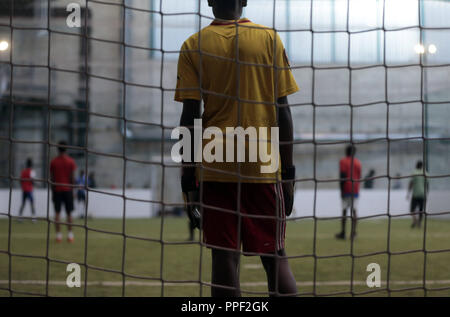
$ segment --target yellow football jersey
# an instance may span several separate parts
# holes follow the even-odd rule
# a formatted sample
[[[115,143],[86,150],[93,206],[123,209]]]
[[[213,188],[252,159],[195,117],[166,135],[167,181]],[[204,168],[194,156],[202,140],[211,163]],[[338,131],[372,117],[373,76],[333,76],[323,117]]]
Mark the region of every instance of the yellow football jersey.
[[[270,154],[270,127],[277,127],[277,113],[275,103],[278,98],[289,95],[298,91],[298,87],[292,74],[282,41],[273,29],[253,23],[247,19],[241,19],[237,21],[215,21],[185,41],[181,49],[178,65],[176,100],[182,102],[187,99],[204,100],[204,111],[202,117],[203,130],[209,127],[217,127],[222,130],[224,135],[227,127],[241,127],[245,130],[249,127],[268,128],[268,135],[264,138]],[[196,171],[199,179],[205,181],[274,183],[278,179],[281,168],[272,173],[261,173],[261,166],[271,164],[258,158],[256,162],[248,162],[249,139],[246,139],[246,161],[242,163],[232,162],[208,162],[203,160],[201,170]],[[226,149],[226,136],[222,139],[224,154]],[[211,140],[203,140],[204,147]]]

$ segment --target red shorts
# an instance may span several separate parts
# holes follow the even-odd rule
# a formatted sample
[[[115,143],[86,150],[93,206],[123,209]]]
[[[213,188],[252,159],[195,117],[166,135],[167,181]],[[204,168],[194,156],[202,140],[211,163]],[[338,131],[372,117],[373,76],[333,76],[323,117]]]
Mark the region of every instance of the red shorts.
[[[238,211],[238,183],[203,182],[203,241],[209,247],[220,247],[229,249],[240,250],[241,243],[244,252],[261,253],[271,254],[284,248],[286,226],[283,193],[280,184],[250,183],[241,183],[240,207]],[[238,227],[240,214],[240,228]],[[211,207],[223,209],[218,210]]]

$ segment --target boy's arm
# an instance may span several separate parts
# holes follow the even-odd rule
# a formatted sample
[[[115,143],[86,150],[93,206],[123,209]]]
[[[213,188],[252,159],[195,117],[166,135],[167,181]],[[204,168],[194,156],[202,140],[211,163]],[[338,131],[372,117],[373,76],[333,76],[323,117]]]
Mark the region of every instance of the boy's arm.
[[[279,110],[278,111],[278,124],[280,132],[280,143],[286,142],[286,144],[280,144],[280,151],[281,163],[282,169],[293,166],[293,125],[292,116],[288,102],[287,97],[282,97],[278,99]]]
[[[53,164],[51,161],[50,168],[50,182],[51,182],[50,186],[52,193],[54,190],[54,175],[53,168]]]
[[[182,162],[182,187],[195,185],[195,181],[194,150],[194,120],[201,117],[201,102],[198,100],[187,99],[183,101],[183,109],[180,120],[180,127],[185,127],[190,130],[191,140],[191,158],[190,162]]]
[[[413,180],[410,180],[407,191],[407,196],[405,197],[409,200],[411,192],[413,188]]]
[[[412,191],[413,186],[413,182],[411,179],[408,186],[408,192]]]
[[[344,189],[347,176],[345,172],[343,171],[341,167],[341,163],[339,163],[339,170],[340,186],[340,190],[341,198],[345,197],[344,196]]]
[[[278,107],[278,121],[280,144],[279,148],[281,160],[282,174],[282,181],[293,180],[292,182],[282,182],[285,208],[286,213],[288,216],[292,213],[294,197],[295,173],[295,167],[293,164],[293,125],[292,116],[287,97],[282,97],[277,99]]]
[[[35,182],[34,181],[35,177],[36,179],[36,174],[34,170],[31,170],[30,175],[30,180],[33,185],[34,185]]]

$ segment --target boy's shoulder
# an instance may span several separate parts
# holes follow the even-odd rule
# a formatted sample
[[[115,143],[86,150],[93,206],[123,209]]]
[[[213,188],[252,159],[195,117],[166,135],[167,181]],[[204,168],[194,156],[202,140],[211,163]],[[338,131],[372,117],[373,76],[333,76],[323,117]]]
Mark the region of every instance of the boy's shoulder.
[[[199,31],[193,34],[184,41],[183,46],[184,49],[191,49],[196,46],[197,46],[199,42],[199,38],[202,36],[216,35],[217,33],[216,26],[210,24]],[[251,30],[255,32],[259,32],[263,34],[267,35],[273,40],[275,37],[276,32],[274,29],[264,25],[258,24],[250,21],[246,23],[239,26],[243,30]]]

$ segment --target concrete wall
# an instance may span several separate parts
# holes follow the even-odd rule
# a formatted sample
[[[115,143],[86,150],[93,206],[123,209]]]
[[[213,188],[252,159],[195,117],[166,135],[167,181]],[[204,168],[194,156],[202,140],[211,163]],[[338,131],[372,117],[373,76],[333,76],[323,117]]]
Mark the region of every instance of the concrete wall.
[[[409,213],[409,203],[406,199],[406,190],[394,190],[390,192],[389,203],[387,191],[379,190],[362,191],[358,204],[358,217],[365,217],[383,214],[387,214],[388,206],[390,215],[400,215]],[[314,215],[317,217],[336,217],[340,216],[341,203],[338,190],[318,190],[316,198],[316,210],[314,214],[314,190],[297,190],[295,197],[295,205],[292,217],[310,217]],[[89,192],[88,213],[96,218],[122,218],[124,209],[122,190],[101,189],[102,193]],[[144,218],[156,216],[161,208],[161,204],[139,201],[127,200],[125,206],[126,218]],[[435,191],[430,193],[429,202],[426,210],[430,213],[450,212],[450,196],[448,191]],[[47,191],[39,189],[35,191],[36,210],[39,217],[47,217]],[[150,190],[142,189],[127,189],[125,193],[126,197],[146,201],[158,201]],[[11,203],[11,215],[17,215],[20,207],[21,195],[20,191],[13,189]],[[9,190],[1,189],[0,194],[0,214],[8,213]],[[76,216],[81,214],[82,206],[77,206]],[[24,213],[27,217],[31,213],[28,205]],[[53,207],[50,203],[50,215],[53,215]],[[182,204],[181,198],[173,203]],[[174,207],[169,205],[165,209],[170,210]]]
[[[162,147],[159,141],[162,135],[167,135],[178,123],[182,105],[173,101],[176,75],[177,53],[166,53],[163,57],[160,51],[149,52],[151,41],[150,14],[132,10],[123,13],[123,7],[97,3],[89,3],[91,37],[108,41],[89,40],[89,71],[93,76],[89,80],[89,133],[87,146],[91,153],[77,157],[77,166],[95,171],[98,185],[107,188],[136,188],[151,187],[160,197],[161,169],[161,158],[170,155],[170,142]],[[290,97],[294,119],[295,137],[305,143],[294,145],[297,178],[305,179],[315,177],[320,180],[337,178],[337,162],[344,152],[345,144],[314,145],[311,139],[348,142],[352,132],[354,140],[378,139],[358,146],[358,156],[363,164],[363,176],[372,168],[376,171],[375,177],[385,177],[374,182],[377,189],[387,188],[387,176],[410,175],[416,160],[422,158],[425,146],[421,140],[395,141],[398,137],[422,137],[423,110],[421,102],[391,105],[386,103],[421,100],[422,69],[416,66],[392,69],[381,67],[350,71],[346,69],[322,70],[305,68],[297,69],[293,61],[293,73],[302,91]],[[80,53],[80,36],[51,33],[51,52],[47,50],[48,33],[44,32],[14,30],[17,48],[13,55],[13,62],[46,66],[48,53],[52,67],[77,71],[84,66],[84,58]],[[0,175],[7,176],[11,165],[11,174],[17,178],[27,156],[34,157],[38,177],[44,177],[47,164],[42,158],[47,151],[46,145],[20,143],[14,144],[10,161],[8,141],[0,140]],[[52,70],[50,103],[73,108],[78,99],[84,100],[83,75]],[[46,68],[16,67],[14,71],[14,95],[21,97],[39,97],[46,100],[48,91],[48,72]],[[450,67],[437,67],[425,70],[428,85],[424,91],[429,99],[435,101],[449,100]],[[35,124],[36,128],[18,129],[13,137],[28,141],[46,141],[42,128],[46,125],[44,116],[26,114],[15,119],[22,124]],[[429,132],[449,137],[447,104],[430,106],[433,123]],[[450,146],[441,142],[434,152],[433,175],[450,174],[449,165]],[[66,117],[53,114],[50,138],[53,143],[66,137],[63,127],[71,123]],[[165,171],[166,196],[173,200],[180,199],[169,188],[179,188],[178,170]],[[64,19],[52,19],[52,29],[80,35],[80,30],[66,28]],[[14,25],[46,27],[46,19],[29,20],[17,18]],[[127,137],[125,145],[123,120],[124,108],[128,120],[135,120],[141,123],[126,122]],[[133,6],[149,9],[149,1],[132,1]],[[63,7],[74,0],[59,0],[51,5]],[[336,188],[336,183],[320,183],[321,188]],[[127,17],[128,28],[124,33],[122,29],[124,13]],[[312,188],[312,182],[299,183],[301,188]],[[141,48],[123,48],[122,41]],[[126,161],[123,156],[145,162],[149,164]],[[440,182],[439,188],[448,188],[448,180]],[[3,177],[2,186],[18,186],[9,183]],[[0,132],[6,136],[9,129],[1,127]],[[0,32],[8,34],[9,28],[1,27]],[[55,156],[55,149],[51,148],[49,156]],[[157,40],[153,45],[160,50],[160,44]],[[124,89],[123,78],[129,83]],[[6,56],[0,57],[0,61],[5,61]],[[122,4],[119,0],[109,2]],[[365,103],[375,103],[362,107]]]

